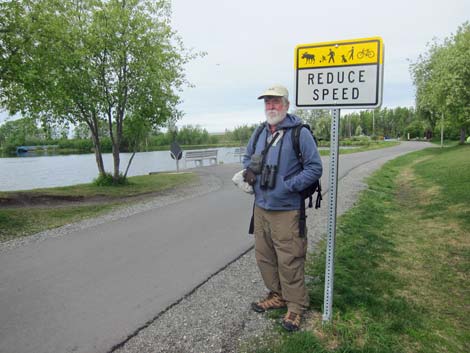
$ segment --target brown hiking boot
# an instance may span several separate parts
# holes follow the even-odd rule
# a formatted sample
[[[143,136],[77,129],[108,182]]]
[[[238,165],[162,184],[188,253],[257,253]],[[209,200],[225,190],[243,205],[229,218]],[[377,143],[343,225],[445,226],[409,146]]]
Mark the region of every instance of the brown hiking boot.
[[[289,311],[287,313],[281,322],[282,327],[286,330],[291,332],[299,330],[302,315]]]
[[[285,300],[283,300],[281,296],[278,294],[274,292],[270,292],[267,297],[257,302],[253,302],[251,305],[252,309],[257,312],[260,313],[273,309],[279,309],[284,308],[287,306]]]

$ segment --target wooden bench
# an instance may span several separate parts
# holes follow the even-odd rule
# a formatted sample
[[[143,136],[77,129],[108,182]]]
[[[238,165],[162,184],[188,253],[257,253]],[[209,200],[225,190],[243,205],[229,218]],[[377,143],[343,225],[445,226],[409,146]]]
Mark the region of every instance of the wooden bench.
[[[234,153],[235,156],[240,155],[244,155],[246,152],[246,147],[238,147],[240,148],[235,148]]]
[[[242,158],[244,154],[245,156],[246,151],[246,147],[237,147],[239,148],[235,148],[233,155],[236,157],[237,155],[239,158],[240,163],[242,163]]]
[[[209,160],[210,164],[213,160],[215,164],[218,164],[218,150],[195,150],[193,151],[186,151],[185,154],[184,158],[185,168],[188,161],[194,161],[196,166],[198,166],[198,162],[201,167],[204,159],[205,159]]]

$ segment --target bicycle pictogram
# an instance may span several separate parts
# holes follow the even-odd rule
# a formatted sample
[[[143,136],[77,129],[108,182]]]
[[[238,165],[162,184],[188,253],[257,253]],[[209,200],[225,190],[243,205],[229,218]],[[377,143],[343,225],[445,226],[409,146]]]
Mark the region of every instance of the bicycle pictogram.
[[[376,55],[375,54],[373,50],[364,48],[359,52],[357,53],[357,57],[358,59],[362,59],[363,57],[372,58]]]

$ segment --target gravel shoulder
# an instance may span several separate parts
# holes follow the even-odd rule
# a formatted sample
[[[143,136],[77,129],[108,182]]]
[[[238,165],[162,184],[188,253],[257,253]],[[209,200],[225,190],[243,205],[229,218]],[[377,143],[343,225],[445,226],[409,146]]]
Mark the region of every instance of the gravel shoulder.
[[[272,333],[271,329],[276,323],[265,315],[255,313],[249,309],[251,302],[265,295],[265,289],[255,261],[254,250],[249,251],[211,277],[204,283],[160,314],[153,320],[131,335],[126,342],[114,347],[113,352],[126,353],[164,353],[198,353],[239,352],[253,344],[262,344]],[[338,182],[337,215],[341,215],[354,205],[360,192],[367,187],[363,180],[390,158],[381,158],[362,165],[354,169]],[[326,196],[323,205],[319,210],[308,209],[309,251],[313,251],[326,232],[327,217]]]

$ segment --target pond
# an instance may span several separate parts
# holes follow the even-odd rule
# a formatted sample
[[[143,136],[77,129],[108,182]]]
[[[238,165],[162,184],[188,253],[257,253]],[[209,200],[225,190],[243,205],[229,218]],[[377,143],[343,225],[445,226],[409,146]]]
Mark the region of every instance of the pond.
[[[26,190],[30,189],[73,185],[92,182],[97,177],[98,171],[94,154],[76,154],[74,155],[59,155],[0,158],[0,191]],[[127,176],[146,175],[151,172],[176,171],[176,161],[171,158],[170,151],[136,152]],[[218,163],[236,163],[241,161],[241,157],[235,153],[236,148],[218,148]],[[105,169],[110,172],[113,170],[112,154],[103,154]],[[125,170],[132,153],[121,153],[121,171]],[[178,162],[180,170],[184,169],[184,158]],[[195,168],[195,162],[187,162],[187,168]],[[208,165],[210,161],[204,160],[202,165]]]

